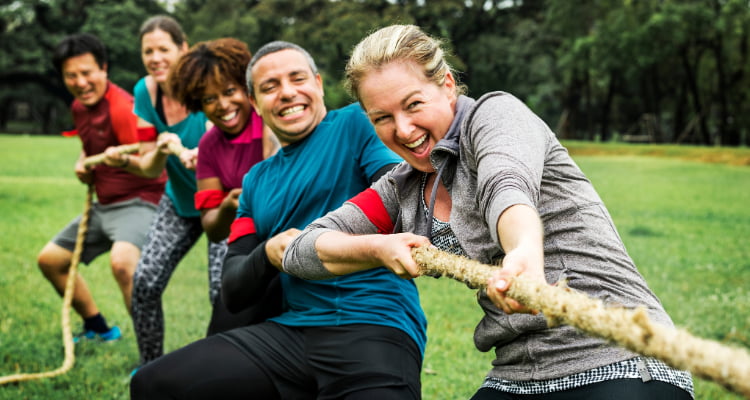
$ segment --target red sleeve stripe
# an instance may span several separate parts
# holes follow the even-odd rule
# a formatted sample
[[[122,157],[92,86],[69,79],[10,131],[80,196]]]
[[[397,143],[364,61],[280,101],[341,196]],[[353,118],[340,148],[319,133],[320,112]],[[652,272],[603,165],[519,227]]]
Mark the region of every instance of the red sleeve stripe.
[[[385,234],[389,234],[393,232],[394,224],[389,215],[378,193],[374,190],[369,188],[349,200],[349,201],[362,210],[366,217],[376,226],[378,233]]]
[[[157,137],[157,132],[156,128],[152,126],[153,127],[138,127],[137,132],[138,140],[146,142],[151,141],[155,141]]]
[[[256,231],[253,220],[254,219],[246,217],[242,217],[234,220],[230,228],[230,234],[228,239],[228,243],[231,243],[241,237],[251,234],[256,233]]]
[[[208,189],[206,190],[202,190],[195,193],[194,198],[195,208],[198,210],[212,209],[220,206],[227,193],[221,190],[217,189]]]

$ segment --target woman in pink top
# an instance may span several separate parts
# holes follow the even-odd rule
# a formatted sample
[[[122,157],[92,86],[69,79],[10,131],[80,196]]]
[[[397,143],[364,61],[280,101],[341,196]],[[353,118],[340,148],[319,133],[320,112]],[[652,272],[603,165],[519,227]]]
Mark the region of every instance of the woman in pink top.
[[[195,206],[201,213],[201,222],[210,241],[225,243],[236,214],[243,176],[253,165],[275,153],[278,147],[275,137],[252,108],[244,81],[246,68],[251,56],[247,46],[242,42],[229,37],[197,43],[178,62],[169,79],[170,88],[175,97],[184,103],[189,111],[203,111],[214,126],[204,134],[199,143],[196,169],[197,189],[195,196]],[[279,301],[270,306],[252,308],[237,314],[228,313],[221,302],[220,296],[216,296],[208,335],[238,326],[261,321],[268,317],[270,312],[277,312]]]

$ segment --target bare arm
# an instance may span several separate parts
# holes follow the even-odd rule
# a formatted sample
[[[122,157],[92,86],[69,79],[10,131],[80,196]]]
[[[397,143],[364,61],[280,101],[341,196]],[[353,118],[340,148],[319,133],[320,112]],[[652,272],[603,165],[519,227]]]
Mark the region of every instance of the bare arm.
[[[238,201],[241,190],[239,187],[231,191],[222,201],[218,207],[201,210],[201,222],[209,240],[215,242],[219,242],[229,236],[231,225],[236,215],[236,211],[238,206]],[[212,177],[197,180],[197,187],[198,191],[207,190],[216,190],[225,191],[218,177]]]
[[[416,247],[430,245],[429,240],[425,237],[407,233],[384,235],[379,234],[369,235],[352,235],[335,231],[329,231],[320,235],[314,244],[317,253],[325,268],[335,275],[342,275],[382,266],[386,267],[402,278],[411,278],[419,275],[418,267],[411,255],[411,248]]]
[[[144,141],[140,142],[139,156],[137,160],[131,160],[132,166],[129,170],[137,175],[149,178],[155,178],[160,176],[165,167],[169,153],[165,143],[158,144],[158,141]],[[154,126],[140,118],[138,120],[138,128],[144,128],[152,127]]]
[[[543,227],[536,210],[526,205],[519,204],[510,207],[503,212],[497,222],[497,230],[500,243],[506,254],[503,260],[501,269],[495,273],[488,283],[487,292],[490,299],[507,313],[520,312],[533,312],[514,300],[506,297],[505,293],[509,287],[508,283],[512,277],[522,275],[528,278],[546,282],[544,274]]]

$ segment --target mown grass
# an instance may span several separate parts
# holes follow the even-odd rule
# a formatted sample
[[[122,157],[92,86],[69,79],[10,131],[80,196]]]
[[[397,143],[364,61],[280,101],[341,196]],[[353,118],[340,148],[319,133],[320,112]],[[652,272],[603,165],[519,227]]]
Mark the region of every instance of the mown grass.
[[[699,336],[746,348],[750,347],[750,306],[746,288],[750,286],[750,250],[747,245],[750,229],[750,167],[683,160],[695,158],[700,149],[686,148],[687,157],[676,149],[600,144],[570,143],[571,153],[602,195],[633,258],[677,325]],[[82,210],[86,189],[73,177],[72,166],[80,148],[77,139],[0,135],[0,227],[0,300],[0,375],[55,369],[63,360],[60,336],[60,299],[36,268],[35,254],[61,227]],[[429,340],[424,362],[423,395],[425,399],[466,399],[472,395],[491,366],[492,354],[477,352],[470,338],[481,313],[476,305],[474,292],[457,282],[445,279],[419,278],[421,300],[429,321]],[[104,315],[124,329],[124,340],[109,344],[84,343],[76,348],[76,366],[62,377],[0,386],[0,399],[127,399],[128,374],[137,361],[137,350],[130,321],[104,256],[82,270]],[[208,317],[207,278],[204,241],[196,246],[178,268],[164,296],[167,332],[165,347],[170,351],[203,336]],[[740,398],[711,383],[696,378],[696,399],[736,400]],[[74,315],[72,319],[77,326],[80,320]]]

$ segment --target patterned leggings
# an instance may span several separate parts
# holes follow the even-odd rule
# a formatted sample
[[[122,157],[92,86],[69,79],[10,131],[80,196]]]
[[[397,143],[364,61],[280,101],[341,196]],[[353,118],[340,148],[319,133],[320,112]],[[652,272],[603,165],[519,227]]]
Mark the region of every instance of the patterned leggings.
[[[134,277],[132,300],[132,317],[140,354],[140,366],[163,355],[164,323],[162,303],[162,295],[178,263],[199,239],[203,231],[199,217],[188,218],[180,217],[175,213],[172,201],[165,194],[161,199],[146,239]],[[213,305],[219,294],[223,259],[227,250],[226,241],[215,243],[208,241],[209,279],[209,297]]]

